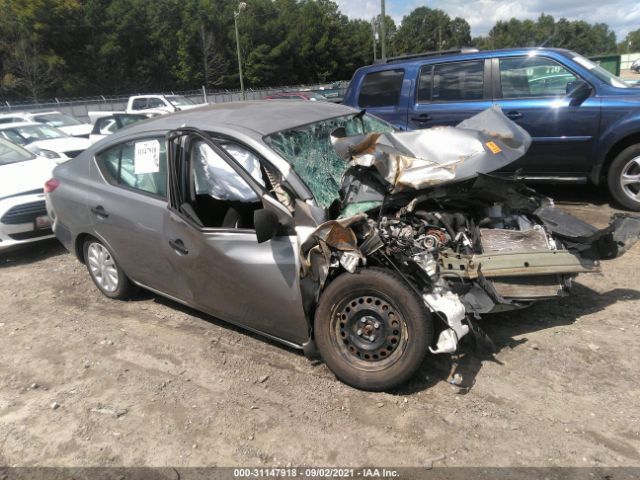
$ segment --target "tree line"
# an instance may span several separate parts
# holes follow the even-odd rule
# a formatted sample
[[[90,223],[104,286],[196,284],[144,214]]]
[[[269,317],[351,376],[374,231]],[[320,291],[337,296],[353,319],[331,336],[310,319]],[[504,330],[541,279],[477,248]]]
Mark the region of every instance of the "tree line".
[[[208,89],[235,88],[239,85],[234,24],[238,0],[0,0],[0,100],[31,99],[137,92],[197,89],[204,84]],[[237,15],[240,46],[246,86],[251,87],[303,84],[348,79],[358,67],[372,63],[375,54],[380,55],[379,41],[374,48],[375,27],[382,19],[363,20],[347,18],[332,0],[247,0],[247,7]],[[388,56],[468,46],[475,46],[483,49],[541,45],[568,48],[587,55],[640,50],[640,30],[630,33],[618,46],[615,33],[605,24],[554,18],[543,14],[536,21],[514,19],[497,22],[485,37],[472,38],[469,23],[462,18],[452,18],[442,10],[419,6],[404,17],[398,26],[390,16],[385,18]]]

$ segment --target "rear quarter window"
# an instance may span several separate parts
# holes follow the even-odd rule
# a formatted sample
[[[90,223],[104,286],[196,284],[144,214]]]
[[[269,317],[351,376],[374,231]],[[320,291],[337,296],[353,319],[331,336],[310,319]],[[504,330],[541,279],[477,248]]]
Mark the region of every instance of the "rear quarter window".
[[[373,107],[396,106],[399,104],[400,95],[405,73],[403,69],[394,69],[377,72],[373,72],[366,75],[363,81],[358,101],[359,106],[364,107]]]

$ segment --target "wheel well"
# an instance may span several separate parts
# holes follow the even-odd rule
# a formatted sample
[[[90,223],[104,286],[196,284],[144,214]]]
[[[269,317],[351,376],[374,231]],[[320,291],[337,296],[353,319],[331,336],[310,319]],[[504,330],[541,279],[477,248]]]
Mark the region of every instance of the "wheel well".
[[[601,177],[605,177],[608,173],[609,168],[614,159],[624,150],[628,147],[635,144],[640,144],[640,132],[636,132],[620,140],[615,144],[611,148],[606,155],[605,159],[600,175]]]
[[[90,234],[82,233],[77,236],[75,242],[75,252],[76,256],[80,262],[85,263],[84,252],[84,244],[88,238],[94,238]]]

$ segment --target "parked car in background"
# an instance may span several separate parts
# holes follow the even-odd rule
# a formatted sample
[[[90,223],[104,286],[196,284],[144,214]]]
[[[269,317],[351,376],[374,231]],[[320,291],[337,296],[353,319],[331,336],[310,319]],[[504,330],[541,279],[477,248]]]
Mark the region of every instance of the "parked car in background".
[[[599,260],[618,257],[640,237],[640,217],[616,216],[605,230],[599,230],[555,208],[549,198],[539,195],[518,181],[484,175],[523,156],[532,138],[496,108],[482,112],[458,126],[414,132],[394,132],[390,125],[364,112],[332,103],[256,101],[220,104],[139,122],[109,136],[76,158],[55,168],[46,199],[56,237],[84,263],[96,287],[109,298],[127,298],[135,284],[313,355],[317,350],[338,378],[361,389],[390,390],[412,377],[428,353],[455,353],[459,340],[468,333],[483,341],[476,319],[486,313],[526,307],[536,301],[565,295],[578,272],[599,272]]]
[[[263,99],[268,100],[272,100],[276,99],[285,100],[294,100],[317,101],[327,101],[327,98],[320,94],[315,92],[309,91],[293,91],[289,92],[282,92],[273,94],[268,96]]]
[[[640,58],[634,61],[630,67],[630,71],[631,70],[637,73],[640,73]]]
[[[41,157],[0,137],[0,251],[18,245],[53,237],[50,220],[46,211],[45,205],[44,186],[46,181],[51,177],[52,171],[56,164],[53,160]]]
[[[55,160],[58,164],[75,157],[91,145],[91,143],[88,138],[73,137],[56,128],[44,124],[32,122],[12,123],[0,124],[0,136],[8,140],[29,150],[38,155]]]
[[[92,144],[126,126],[149,118],[145,115],[141,114],[129,114],[124,113],[120,114],[115,114],[99,118],[95,122],[91,133],[89,139]]]
[[[135,114],[142,114],[151,117],[179,111],[192,109],[202,105],[194,102],[188,98],[181,95],[165,95],[139,95],[129,97],[125,111],[89,111],[88,115],[92,123],[96,122],[98,118],[120,113]]]
[[[0,124],[9,123],[35,122],[45,124],[57,128],[71,136],[84,137],[88,137],[92,129],[91,124],[84,123],[73,117],[57,111],[51,111],[47,112],[38,112],[34,113],[26,112],[18,112],[6,114],[0,114]]]
[[[342,103],[361,109],[385,119],[401,130],[411,130],[440,125],[453,125],[493,105],[499,105],[509,117],[524,128],[533,138],[532,146],[524,157],[505,168],[501,173],[510,175],[517,171],[528,181],[567,182],[606,184],[614,198],[627,209],[640,210],[640,91],[581,55],[567,50],[546,48],[523,48],[491,51],[451,51],[405,57],[361,68],[355,72]]]

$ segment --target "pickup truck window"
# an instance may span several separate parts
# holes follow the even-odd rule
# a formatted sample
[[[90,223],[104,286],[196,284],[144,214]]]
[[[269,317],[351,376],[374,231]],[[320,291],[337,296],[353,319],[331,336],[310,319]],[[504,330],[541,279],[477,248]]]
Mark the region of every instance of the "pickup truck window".
[[[141,98],[133,100],[132,105],[132,110],[142,110],[147,108],[147,99],[145,98]]]
[[[158,98],[149,98],[147,104],[149,109],[150,108],[163,108],[167,106],[164,101]]]
[[[500,78],[502,93],[502,98],[508,99],[513,98],[544,97],[561,97],[566,95],[568,90],[577,78],[573,73],[552,59],[536,56],[499,58]]]
[[[431,101],[440,102],[479,100],[483,99],[484,89],[484,60],[475,60],[462,62],[447,63],[425,66],[421,69],[418,87],[417,102],[427,102]]]
[[[375,107],[394,106],[398,105],[404,76],[404,70],[400,69],[394,69],[370,73],[365,76],[362,86],[358,102],[361,107]]]

